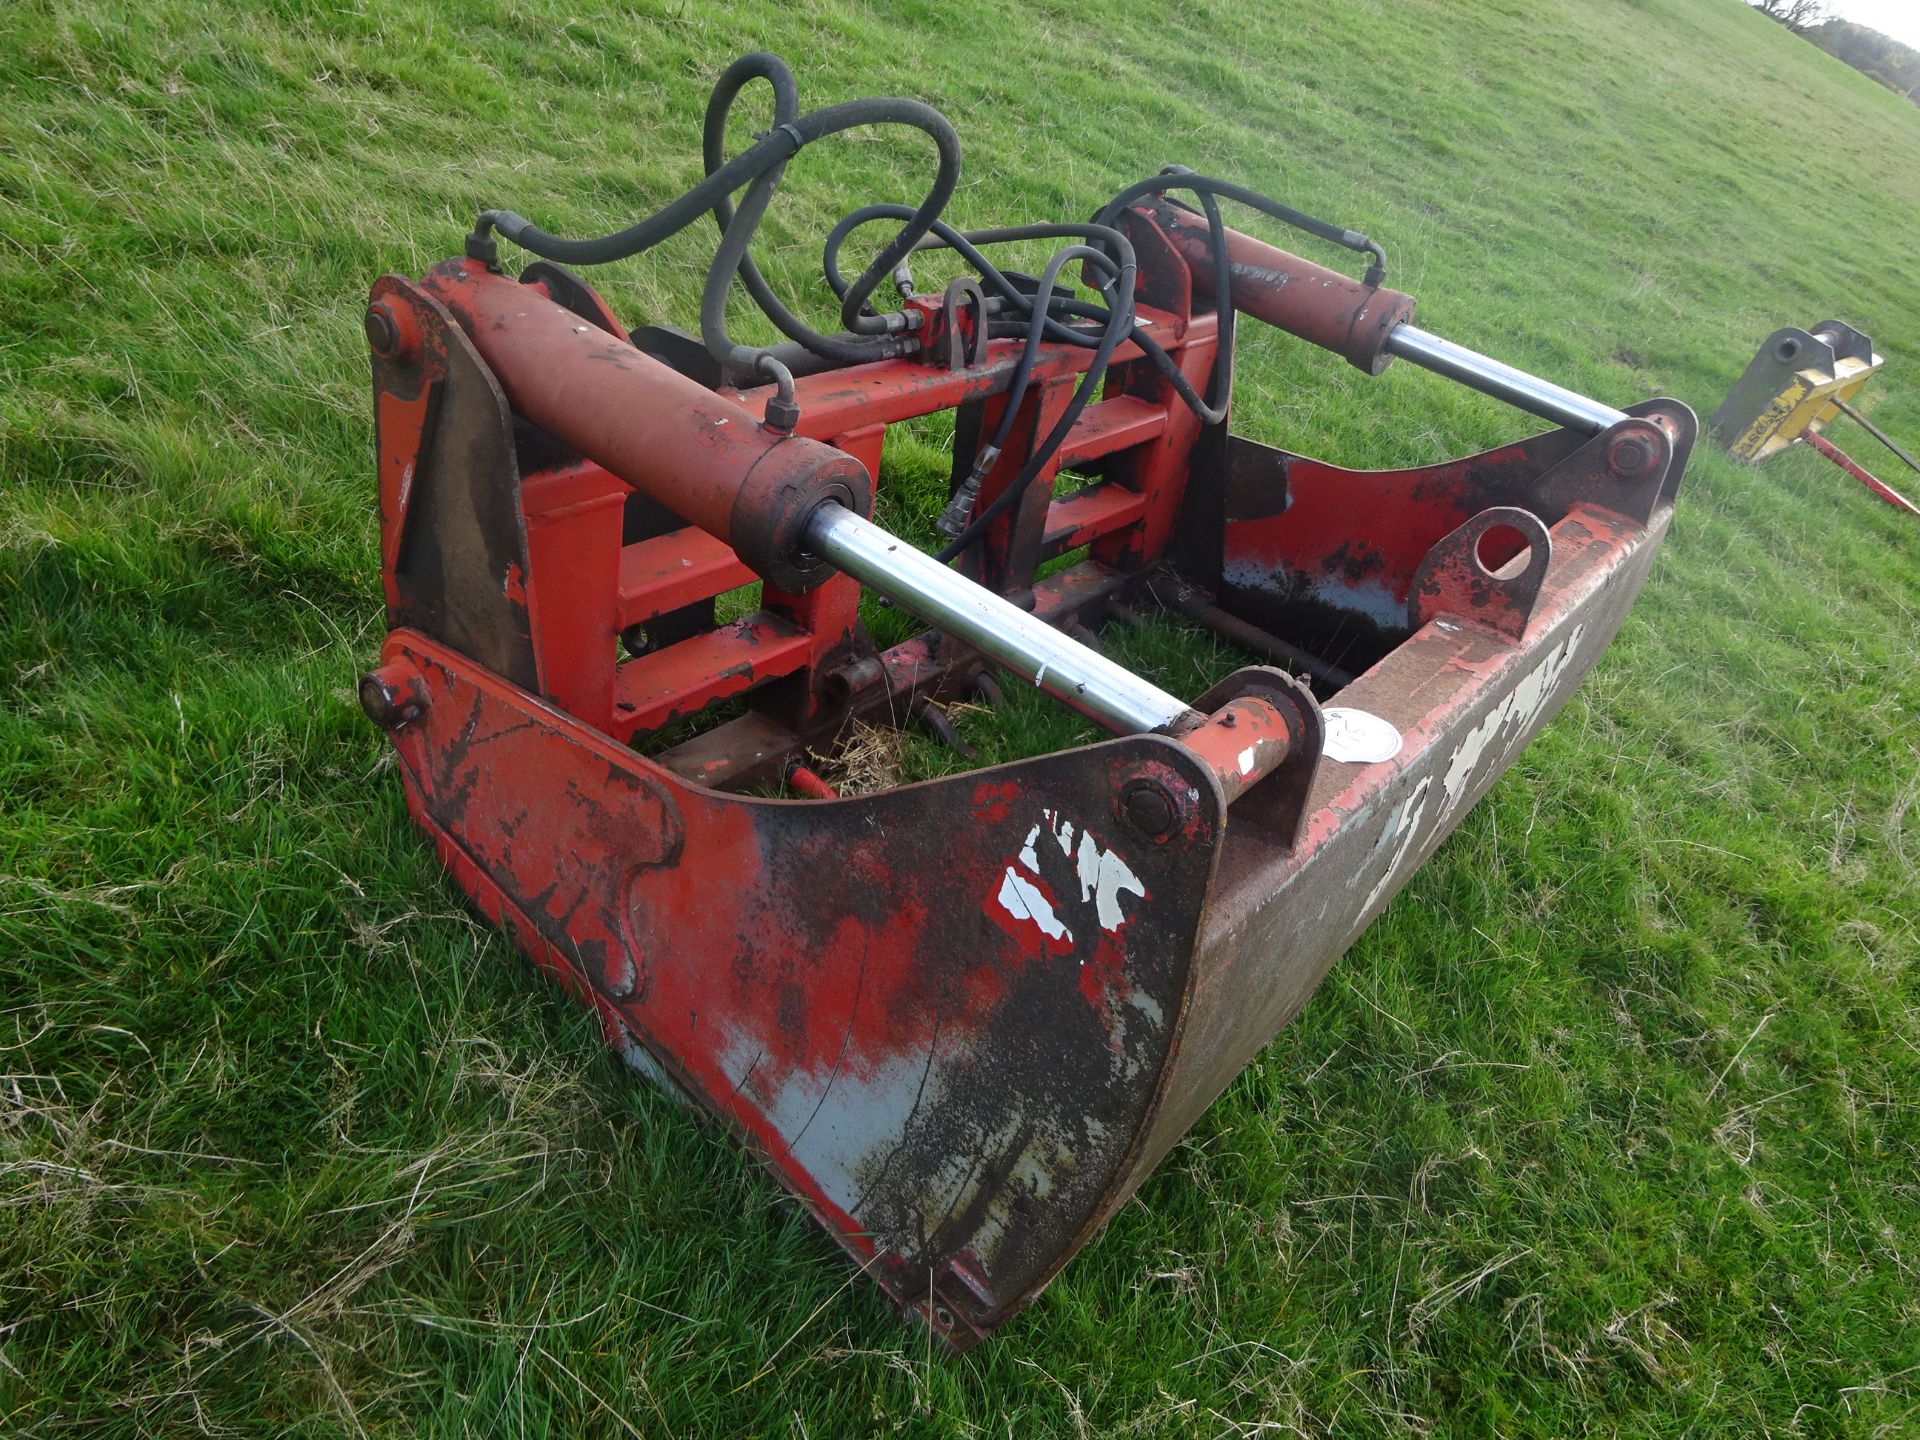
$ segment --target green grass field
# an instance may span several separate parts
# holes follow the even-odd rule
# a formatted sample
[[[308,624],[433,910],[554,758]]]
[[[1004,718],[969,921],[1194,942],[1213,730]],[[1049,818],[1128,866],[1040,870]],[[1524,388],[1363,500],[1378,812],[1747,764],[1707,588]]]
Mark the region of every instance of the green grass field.
[[[734,1144],[642,1086],[601,1048],[593,1025],[470,916],[405,818],[395,769],[350,692],[381,636],[363,300],[372,279],[453,254],[475,209],[500,203],[577,234],[621,226],[692,183],[706,88],[736,52],[768,47],[795,62],[806,106],[876,92],[923,97],[953,117],[969,149],[957,224],[1084,216],[1122,184],[1175,160],[1247,183],[1380,238],[1430,328],[1617,403],[1669,393],[1708,413],[1770,329],[1839,315],[1873,334],[1889,361],[1867,408],[1920,445],[1920,112],[1732,0],[1389,0],[934,4],[338,5],[15,1],[0,17],[0,1425],[4,1435],[1824,1436],[1920,1433],[1920,529],[1804,451],[1750,472],[1700,452],[1658,571],[1602,668],[1283,1033],[1025,1319],[958,1362],[931,1356]],[[1422,462],[1529,433],[1529,419],[1401,365],[1379,380],[1248,324],[1236,428],[1354,465]],[[917,199],[926,161],[911,142],[850,138],[799,157],[759,248],[775,280],[826,316],[817,237],[853,203]],[[711,228],[596,277],[627,318],[693,321]],[[894,467],[907,492],[936,465],[934,433]],[[1843,421],[1834,435],[1898,484],[1898,470]]]

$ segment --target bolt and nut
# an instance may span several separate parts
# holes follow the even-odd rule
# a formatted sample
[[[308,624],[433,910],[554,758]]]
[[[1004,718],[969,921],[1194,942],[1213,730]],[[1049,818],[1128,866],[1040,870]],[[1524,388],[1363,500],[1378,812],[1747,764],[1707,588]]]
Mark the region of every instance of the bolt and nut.
[[[1636,477],[1645,473],[1652,466],[1654,459],[1654,448],[1644,436],[1628,434],[1618,437],[1611,444],[1608,454],[1608,466],[1617,475],[1628,478]]]
[[[376,357],[390,361],[400,361],[410,358],[417,347],[418,337],[417,325],[410,313],[397,310],[385,299],[371,303],[365,314],[363,327],[370,348]]]

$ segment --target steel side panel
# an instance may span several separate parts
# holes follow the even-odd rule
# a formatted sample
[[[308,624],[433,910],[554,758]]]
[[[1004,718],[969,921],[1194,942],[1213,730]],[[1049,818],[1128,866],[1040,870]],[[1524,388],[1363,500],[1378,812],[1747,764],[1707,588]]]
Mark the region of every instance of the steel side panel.
[[[962,1346],[1011,1315],[1093,1233],[1138,1150],[1190,992],[1190,954],[1217,854],[1224,800],[1206,768],[1174,741],[1145,735],[851,800],[791,803],[723,795],[688,783],[421,636],[400,630],[388,638],[387,659],[408,659],[427,679],[429,710],[395,735],[412,810],[465,890],[536,960],[569,975],[619,1034],[623,1029],[704,1106],[728,1120],[834,1236],[905,1305],[925,1297],[935,1276]],[[1115,814],[1121,786],[1147,775],[1182,796],[1183,826],[1158,845],[1128,831]],[[948,1272],[965,1273],[975,1292],[953,1296]]]
[[[1583,503],[1552,529],[1555,557],[1524,642],[1518,647],[1484,630],[1442,619],[1424,627],[1339,695],[1337,704],[1378,714],[1403,731],[1403,749],[1390,761],[1362,766],[1323,757],[1315,776],[1304,835],[1293,854],[1277,853],[1270,839],[1229,821],[1225,847],[1196,954],[1195,996],[1162,1105],[1132,1184],[1143,1178],[1235,1076],[1296,1014],[1335,963],[1571,695],[1614,636],[1645,579],[1672,515],[1663,505],[1647,527]]]

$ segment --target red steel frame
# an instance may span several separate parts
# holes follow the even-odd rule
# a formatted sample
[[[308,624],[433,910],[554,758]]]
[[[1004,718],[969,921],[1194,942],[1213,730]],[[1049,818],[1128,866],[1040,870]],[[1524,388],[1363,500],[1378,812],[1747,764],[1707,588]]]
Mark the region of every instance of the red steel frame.
[[[1908,513],[1920,515],[1920,508],[1900,493],[1874,476],[1818,431],[1809,427],[1803,437],[1815,450],[1844,470],[1885,502]]]
[[[1405,471],[1351,471],[1205,428],[1131,343],[1053,461],[965,564],[975,580],[1060,625],[1095,625],[1124,607],[1167,601],[1274,655],[1312,651],[1352,677],[1330,715],[1290,676],[1250,666],[1193,703],[1211,722],[1182,736],[1137,735],[873,795],[836,798],[808,771],[797,801],[745,793],[829,745],[851,718],[904,721],[918,703],[970,693],[987,661],[931,630],[877,653],[859,623],[859,584],[764,549],[787,521],[778,497],[840,485],[865,510],[890,424],[958,407],[957,476],[1003,404],[1018,345],[997,340],[976,365],[897,359],[800,377],[792,438],[757,426],[772,388],[711,390],[644,358],[592,292],[552,266],[532,266],[501,310],[502,278],[452,260],[418,284],[381,280],[371,313],[389,638],[361,696],[397,746],[410,810],[468,896],[598,1013],[612,1045],[731,1126],[864,1269],[954,1348],[972,1344],[1026,1305],[1118,1207],[1572,691],[1616,629],[1655,555],[1694,433],[1686,407],[1657,400],[1597,437],[1560,429],[1462,460]],[[1156,202],[1125,217],[1142,264],[1140,320],[1202,391],[1219,345],[1187,218]],[[1379,370],[1381,332],[1367,316],[1412,314],[1411,300],[1341,279],[1287,291],[1284,273],[1235,303]],[[998,495],[1060,411],[1090,352],[1050,343],[980,506]],[[787,467],[758,511],[706,476]],[[662,730],[736,696],[746,713],[666,745]],[[1393,754],[1354,759],[1340,737],[1360,722],[1400,737]],[[762,579],[758,608],[715,624],[712,598]],[[654,474],[657,446],[682,446],[675,475]],[[1085,547],[1085,556],[1041,579],[1042,563]],[[1056,494],[1063,468],[1097,478]],[[620,636],[648,642],[620,663]]]

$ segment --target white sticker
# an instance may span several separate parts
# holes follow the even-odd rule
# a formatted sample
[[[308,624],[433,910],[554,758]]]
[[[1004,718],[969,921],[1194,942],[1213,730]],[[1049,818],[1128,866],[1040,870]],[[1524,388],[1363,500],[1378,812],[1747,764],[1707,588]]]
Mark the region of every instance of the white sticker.
[[[1402,748],[1403,738],[1400,731],[1384,718],[1362,710],[1346,707],[1329,707],[1322,711],[1325,727],[1324,754],[1329,758],[1346,763],[1367,764],[1379,763],[1394,758]]]

